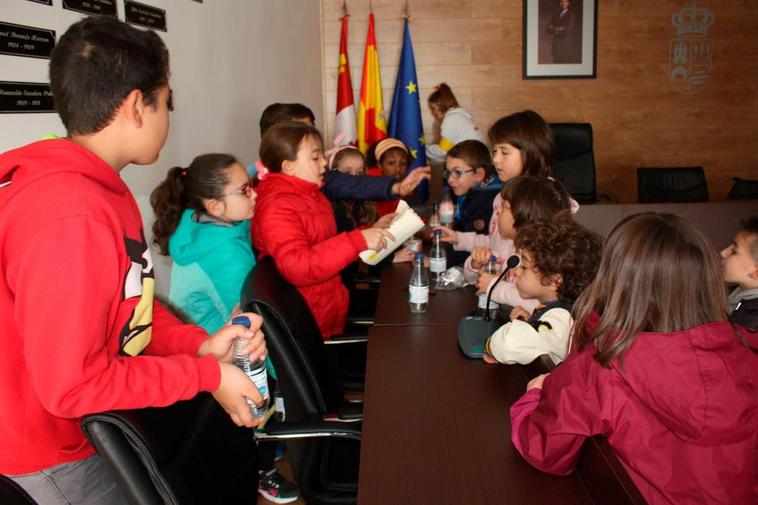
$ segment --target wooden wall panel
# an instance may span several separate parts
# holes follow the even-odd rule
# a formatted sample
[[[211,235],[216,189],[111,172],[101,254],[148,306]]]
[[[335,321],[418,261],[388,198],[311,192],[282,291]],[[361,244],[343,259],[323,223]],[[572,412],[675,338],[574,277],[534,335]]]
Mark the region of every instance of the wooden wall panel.
[[[522,80],[522,0],[410,0],[411,26],[426,133],[430,136],[433,122],[424,102],[438,81],[449,82],[460,101],[474,116],[481,129],[486,130],[499,116],[532,107],[550,121],[585,121],[593,124],[599,189],[616,195],[623,203],[636,201],[636,166],[669,166],[704,165],[713,201],[723,199],[732,183],[732,176],[758,178],[758,3],[754,0],[698,0],[697,6],[710,10],[716,17],[707,34],[714,44],[714,62],[708,86],[696,95],[682,95],[674,90],[668,80],[669,40],[677,37],[670,16],[691,4],[689,0],[599,1],[598,20],[597,79]],[[402,13],[405,0],[371,0],[375,15],[386,113],[389,112],[402,39]],[[322,0],[325,84],[326,135],[332,138],[336,88],[336,73],[342,0]],[[369,5],[369,0],[347,0],[350,13],[349,56],[355,96],[358,101]]]

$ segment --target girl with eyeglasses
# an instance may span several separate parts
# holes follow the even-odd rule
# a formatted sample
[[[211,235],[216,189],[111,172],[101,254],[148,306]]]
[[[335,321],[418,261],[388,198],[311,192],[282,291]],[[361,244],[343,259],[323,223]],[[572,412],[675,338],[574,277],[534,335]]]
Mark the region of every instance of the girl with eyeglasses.
[[[228,154],[205,154],[196,157],[188,167],[175,167],[169,170],[166,178],[151,194],[151,203],[156,219],[153,225],[153,241],[158,247],[161,254],[168,255],[173,259],[169,301],[212,335],[229,320],[237,307],[243,282],[256,263],[250,235],[250,220],[253,216],[256,196],[245,167],[233,156]],[[261,470],[258,491],[267,499],[275,498],[287,500],[278,503],[293,501],[300,495],[297,486],[283,477],[274,465],[275,443],[263,443],[258,449]],[[276,378],[275,371],[267,358],[266,365],[271,377]]]
[[[455,211],[453,223],[453,230],[461,232],[472,232],[478,234],[488,234],[488,224],[492,215],[493,201],[497,195],[502,183],[495,174],[489,150],[485,144],[476,140],[466,140],[457,144],[447,153],[445,170],[443,176],[455,197]],[[468,256],[468,251],[457,251],[449,244],[447,253],[448,265],[453,266],[462,264]]]

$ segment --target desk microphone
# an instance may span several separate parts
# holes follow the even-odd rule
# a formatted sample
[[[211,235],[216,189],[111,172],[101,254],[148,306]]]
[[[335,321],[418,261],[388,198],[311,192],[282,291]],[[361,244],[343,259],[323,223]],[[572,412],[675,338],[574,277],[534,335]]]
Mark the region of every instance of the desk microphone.
[[[498,325],[497,321],[491,319],[489,313],[489,308],[492,292],[494,288],[505,276],[508,272],[519,264],[520,260],[517,255],[511,255],[507,261],[503,271],[492,285],[488,291],[487,302],[487,309],[484,317],[478,316],[468,316],[461,320],[458,325],[458,342],[462,352],[467,356],[473,358],[480,358],[484,351],[484,344],[491,334],[497,329]]]
[[[489,322],[490,318],[490,311],[489,309],[492,292],[497,284],[504,278],[508,271],[516,267],[520,262],[519,256],[514,254],[509,257],[506,262],[506,267],[496,280],[491,286],[488,291],[487,302],[485,306],[485,313],[484,320]]]

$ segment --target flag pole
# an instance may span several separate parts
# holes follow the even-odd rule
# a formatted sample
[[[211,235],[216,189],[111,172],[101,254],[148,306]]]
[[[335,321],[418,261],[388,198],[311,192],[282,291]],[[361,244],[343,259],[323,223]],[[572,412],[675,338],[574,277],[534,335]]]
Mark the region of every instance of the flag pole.
[[[345,17],[349,16],[346,0],[343,0],[342,9],[343,17]]]

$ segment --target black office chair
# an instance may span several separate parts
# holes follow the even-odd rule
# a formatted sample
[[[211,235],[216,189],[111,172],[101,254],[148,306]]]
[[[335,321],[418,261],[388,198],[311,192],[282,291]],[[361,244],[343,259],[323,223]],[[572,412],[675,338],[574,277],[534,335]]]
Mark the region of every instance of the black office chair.
[[[576,201],[580,203],[592,203],[597,201],[596,174],[593,145],[593,133],[591,123],[550,123],[555,137],[557,149],[555,162],[553,167],[555,178],[560,181]]]
[[[709,200],[708,189],[703,167],[637,167],[638,199],[640,203],[670,203],[693,202],[704,202]]]
[[[82,430],[104,460],[116,482],[131,502],[142,505],[200,505],[250,502],[257,489],[258,474],[255,442],[252,430],[235,426],[227,414],[209,394],[203,393],[192,400],[180,402],[166,408],[152,408],[128,411],[115,411],[85,416],[81,423]]]
[[[5,505],[37,505],[36,501],[30,497],[28,493],[12,480],[4,475],[0,475],[0,504]]]
[[[742,199],[758,199],[758,180],[751,180],[734,177],[734,184],[728,193],[726,198],[729,200]]]
[[[361,431],[360,422],[327,421],[327,414],[341,404],[342,384],[331,363],[328,346],[339,345],[333,341],[324,342],[312,313],[298,291],[281,277],[270,257],[260,259],[242,287],[241,308],[263,316],[263,327],[270,356],[277,372],[278,384],[284,401],[285,417],[283,422],[269,423],[255,434],[261,440],[286,440],[293,473],[303,496],[309,504],[343,504],[356,502],[359,455]]]

